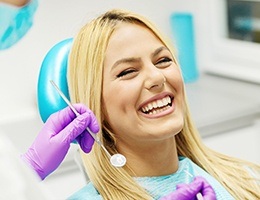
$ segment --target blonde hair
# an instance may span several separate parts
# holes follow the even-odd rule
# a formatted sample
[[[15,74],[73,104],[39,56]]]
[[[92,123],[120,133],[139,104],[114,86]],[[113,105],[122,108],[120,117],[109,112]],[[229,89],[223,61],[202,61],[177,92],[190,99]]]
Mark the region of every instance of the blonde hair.
[[[80,31],[75,39],[70,55],[69,64],[68,79],[69,91],[72,103],[76,103],[80,102],[86,104],[95,114],[102,127],[98,134],[101,140],[111,154],[116,153],[115,138],[110,130],[109,125],[105,123],[102,105],[102,86],[103,64],[106,50],[110,37],[117,27],[118,23],[133,23],[142,24],[153,32],[162,42],[166,46],[174,53],[174,51],[170,44],[148,20],[141,16],[133,13],[119,10],[111,10],[102,15],[84,26]],[[260,167],[252,163],[229,157],[216,152],[210,149],[203,144],[195,127],[192,122],[187,102],[185,97],[186,110],[183,129],[176,136],[176,140],[178,155],[188,157],[194,162],[218,180],[231,194],[235,199],[260,199],[260,187],[246,167],[250,168],[251,172],[256,174],[260,172]],[[128,166],[119,169],[112,166],[107,157],[100,147],[95,144],[90,154],[82,153],[82,157],[86,171],[92,183],[104,199],[133,199],[146,200],[152,198],[142,187],[138,185],[130,175]]]

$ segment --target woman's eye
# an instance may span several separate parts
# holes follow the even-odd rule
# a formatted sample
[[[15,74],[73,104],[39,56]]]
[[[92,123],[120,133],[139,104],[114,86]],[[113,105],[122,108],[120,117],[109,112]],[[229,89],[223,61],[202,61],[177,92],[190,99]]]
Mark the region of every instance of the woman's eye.
[[[134,69],[127,69],[129,70],[125,70],[121,72],[117,75],[117,78],[123,77],[131,74],[132,73],[136,72],[136,70]]]
[[[166,67],[172,63],[172,59],[171,59],[167,57],[166,57],[162,59],[157,62],[156,65],[163,66],[161,67]]]

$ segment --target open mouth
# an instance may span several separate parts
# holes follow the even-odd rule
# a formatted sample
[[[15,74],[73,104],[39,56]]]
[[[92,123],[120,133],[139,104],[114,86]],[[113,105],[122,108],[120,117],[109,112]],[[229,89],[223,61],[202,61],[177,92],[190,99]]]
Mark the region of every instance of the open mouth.
[[[153,114],[157,114],[164,111],[168,109],[172,106],[172,100],[174,99],[169,96],[167,96],[161,99],[157,100],[156,100],[147,104],[141,108],[141,111],[145,114],[151,115]]]

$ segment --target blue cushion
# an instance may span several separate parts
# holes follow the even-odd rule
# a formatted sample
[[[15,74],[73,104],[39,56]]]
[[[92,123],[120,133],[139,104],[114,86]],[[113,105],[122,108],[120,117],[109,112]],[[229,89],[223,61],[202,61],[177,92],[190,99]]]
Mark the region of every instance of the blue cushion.
[[[37,95],[38,107],[41,118],[44,123],[50,115],[55,112],[67,106],[67,105],[55,89],[50,82],[52,79],[68,99],[70,99],[69,97],[67,81],[67,65],[69,52],[71,48],[73,39],[69,38],[62,41],[53,46],[47,54],[44,59],[42,63],[38,79]]]

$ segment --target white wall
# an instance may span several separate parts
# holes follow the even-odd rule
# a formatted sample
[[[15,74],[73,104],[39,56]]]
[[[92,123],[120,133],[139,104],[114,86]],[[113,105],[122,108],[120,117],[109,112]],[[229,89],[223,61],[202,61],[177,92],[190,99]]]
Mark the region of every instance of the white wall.
[[[162,1],[156,0],[103,0],[97,0],[93,1],[87,0],[40,0],[39,8],[35,17],[35,22],[32,28],[22,40],[14,46],[7,50],[0,52],[0,89],[1,93],[0,104],[0,122],[15,118],[19,118],[25,115],[31,115],[37,113],[36,100],[37,79],[41,63],[48,50],[56,43],[66,38],[73,36],[83,24],[92,18],[100,14],[104,11],[110,8],[121,8],[131,10],[143,14],[157,24],[166,35],[170,37],[169,16],[173,11],[186,11],[194,13],[200,13],[200,9],[203,8],[203,4],[198,3],[201,1],[183,0],[184,1],[173,0],[166,0]],[[198,49],[200,46],[198,41]],[[201,36],[198,33],[198,38]]]
[[[214,135],[209,137],[203,138],[204,143],[211,148],[217,151],[226,155],[231,156],[249,161],[255,163],[260,164],[260,148],[259,144],[260,138],[260,121],[255,120],[257,121],[256,122],[250,126],[246,127],[243,127],[239,129],[229,131],[219,134]]]

